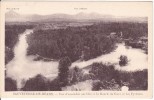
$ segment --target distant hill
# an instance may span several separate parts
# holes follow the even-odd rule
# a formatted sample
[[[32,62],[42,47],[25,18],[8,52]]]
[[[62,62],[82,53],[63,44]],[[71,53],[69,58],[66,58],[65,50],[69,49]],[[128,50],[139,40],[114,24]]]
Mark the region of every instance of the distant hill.
[[[145,17],[118,17],[110,15],[102,15],[94,12],[92,13],[83,13],[83,12],[73,15],[66,14],[60,13],[48,15],[40,15],[36,14],[28,15],[22,15],[13,11],[10,11],[5,14],[5,21],[8,22],[27,22],[25,21],[34,22],[42,22],[59,21],[97,21],[114,22],[120,22],[118,21],[123,22],[123,21],[128,22],[147,22],[147,18]]]

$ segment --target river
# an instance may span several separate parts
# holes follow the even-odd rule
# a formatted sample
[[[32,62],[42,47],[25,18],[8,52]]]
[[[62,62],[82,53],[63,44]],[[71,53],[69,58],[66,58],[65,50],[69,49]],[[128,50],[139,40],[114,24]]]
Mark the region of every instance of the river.
[[[108,54],[102,55],[96,58],[86,61],[78,61],[73,63],[72,66],[72,67],[77,66],[80,68],[84,68],[86,66],[93,64],[94,62],[98,62],[107,63],[114,64],[116,69],[118,70],[127,71],[133,71],[147,69],[148,65],[148,55],[144,53],[144,51],[143,50],[130,47],[126,47],[124,43],[120,43],[116,45],[117,47],[114,51]],[[124,66],[125,67],[120,67],[118,63],[119,63],[119,59],[121,55],[126,55],[128,58],[128,65]]]
[[[52,80],[58,76],[58,61],[53,61],[45,62],[40,60],[38,61],[34,61],[35,56],[28,56],[26,55],[27,53],[28,44],[26,38],[29,34],[33,33],[33,30],[27,29],[24,33],[19,35],[19,42],[15,45],[14,52],[15,56],[14,57],[6,66],[6,75],[7,77],[11,77],[12,79],[17,80],[17,87],[19,88],[23,87],[23,84],[21,84],[23,80],[27,80],[37,75],[38,74],[40,74],[46,77],[51,80]],[[119,43],[121,44],[117,44],[117,48],[112,52],[108,54],[102,55],[96,58],[86,61],[77,61],[73,63],[72,63],[71,67],[78,66],[79,68],[83,68],[95,62],[100,62],[107,63],[109,62],[116,65],[116,69],[126,71],[133,71],[145,69],[147,68],[148,62],[147,54],[145,54],[142,50],[138,49],[130,48],[132,47],[127,48],[124,44],[125,43]],[[124,67],[120,67],[118,63],[120,55],[125,55],[128,57],[129,61],[128,65]]]
[[[24,85],[22,84],[21,84],[23,80],[28,80],[28,79],[33,77],[37,75],[38,74],[40,74],[47,77],[52,80],[53,79],[56,77],[57,77],[58,73],[58,62],[52,61],[48,62],[40,61],[34,61],[32,60],[36,57],[34,56],[28,56],[26,55],[27,53],[28,44],[26,40],[27,35],[31,34],[34,31],[27,29],[22,35],[21,33],[19,37],[19,41],[16,45],[14,49],[14,53],[15,55],[13,59],[13,60],[10,61],[6,66],[6,75],[7,77],[11,77],[12,79],[17,80],[17,87],[20,88]]]

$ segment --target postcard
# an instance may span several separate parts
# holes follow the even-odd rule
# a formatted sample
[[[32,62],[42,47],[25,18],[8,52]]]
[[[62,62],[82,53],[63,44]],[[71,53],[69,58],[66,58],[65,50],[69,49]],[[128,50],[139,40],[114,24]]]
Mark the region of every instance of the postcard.
[[[1,1],[0,24],[0,76],[0,93],[1,97],[43,97],[47,98],[58,97],[77,97],[75,98],[83,97],[106,98],[152,98],[152,88],[153,90],[152,81],[152,39],[152,2],[103,2],[99,1],[91,2],[86,1],[84,2],[57,2],[45,1],[35,2],[33,1],[21,2]]]

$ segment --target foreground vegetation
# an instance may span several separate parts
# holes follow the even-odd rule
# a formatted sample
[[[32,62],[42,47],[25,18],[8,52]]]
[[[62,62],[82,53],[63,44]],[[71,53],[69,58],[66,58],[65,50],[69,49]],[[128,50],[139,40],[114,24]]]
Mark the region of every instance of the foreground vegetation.
[[[92,89],[93,91],[108,90],[113,90],[120,91],[122,86],[126,86],[130,89],[128,90],[147,90],[148,86],[148,73],[147,69],[139,71],[132,72],[128,72],[115,70],[114,65],[109,65],[101,63],[93,63],[92,65],[88,66],[87,67],[89,71],[89,73],[85,74],[84,71],[84,69],[80,69],[77,67],[73,68],[69,68],[70,63],[68,58],[64,58],[59,65],[59,73],[58,77],[51,81],[45,77],[41,75],[38,75],[34,77],[27,80],[24,86],[21,90],[26,91],[61,91],[63,87],[67,86],[71,86],[80,82],[83,82],[87,80],[92,80]],[[14,91],[17,89],[15,80],[11,80],[10,78],[6,78],[5,82],[6,82],[5,86],[6,91]],[[65,70],[61,70],[62,66],[66,66],[62,69],[66,69]]]

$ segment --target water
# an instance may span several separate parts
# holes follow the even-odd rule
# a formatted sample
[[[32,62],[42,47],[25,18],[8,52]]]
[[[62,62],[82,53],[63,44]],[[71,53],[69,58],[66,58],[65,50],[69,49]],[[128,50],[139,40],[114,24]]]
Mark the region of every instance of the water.
[[[27,80],[30,78],[34,77],[38,74],[40,74],[46,77],[51,80],[52,80],[58,76],[58,63],[60,62],[54,61],[47,62],[41,61],[34,61],[35,56],[28,56],[26,55],[28,46],[26,38],[29,33],[30,35],[33,31],[34,30],[29,30],[27,29],[24,33],[19,36],[19,41],[16,45],[14,49],[15,56],[6,66],[6,76],[11,78],[17,81],[17,86],[19,89],[23,87],[22,80]],[[148,61],[147,56],[142,50],[138,49],[130,48],[126,48],[124,44],[122,42],[121,44],[117,44],[117,48],[115,51],[105,55],[86,61],[79,61],[72,63],[71,67],[78,66],[79,68],[83,68],[95,62],[100,62],[107,63],[109,62],[116,65],[116,69],[126,71],[134,71],[139,70],[146,69],[148,65]],[[120,67],[119,64],[118,65],[120,55],[125,55],[128,57],[129,61],[128,65],[124,67]],[[69,86],[68,89],[69,91]],[[87,90],[86,88],[85,90]],[[75,86],[76,88],[76,85]]]
[[[6,66],[7,69],[6,72],[7,77],[11,77],[12,79],[17,80],[17,87],[19,88],[23,87],[24,84],[20,84],[22,83],[22,80],[28,80],[30,78],[34,77],[38,74],[40,74],[47,77],[51,80],[58,76],[58,70],[57,65],[58,67],[58,62],[50,61],[51,62],[37,61],[33,61],[34,56],[26,56],[28,45],[26,41],[26,37],[27,35],[32,33],[34,31],[30,30],[26,30],[24,33],[19,36],[19,41],[16,45],[14,49],[15,56]]]
[[[125,43],[119,43],[121,44],[117,44],[117,46],[116,50],[108,54],[103,55],[93,59],[86,61],[78,61],[73,63],[72,66],[72,67],[77,66],[80,68],[84,68],[84,67],[92,64],[96,62],[109,63],[114,64],[116,69],[124,71],[133,71],[147,69],[148,65],[148,58],[147,54],[145,54],[143,50],[133,48],[129,47],[127,47],[123,44]],[[128,63],[129,64],[123,67],[120,67],[118,63],[119,63],[119,59],[120,55],[125,55],[127,56],[129,61]]]

